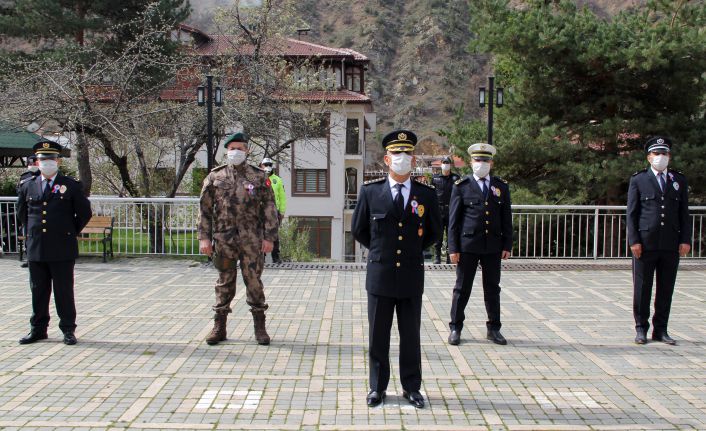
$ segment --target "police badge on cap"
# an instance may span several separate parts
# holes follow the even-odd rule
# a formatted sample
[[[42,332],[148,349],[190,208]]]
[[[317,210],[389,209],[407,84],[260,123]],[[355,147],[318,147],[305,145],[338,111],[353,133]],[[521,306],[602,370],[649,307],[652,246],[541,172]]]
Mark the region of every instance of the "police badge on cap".
[[[55,158],[59,157],[62,150],[62,146],[56,142],[45,139],[34,144],[33,149],[35,154],[38,159],[49,158]]]
[[[672,143],[670,139],[666,137],[662,136],[656,136],[647,140],[645,146],[645,150],[648,154],[652,152],[668,153],[672,151],[671,150]]]
[[[492,160],[497,151],[495,147],[491,145],[483,143],[477,143],[468,147],[468,153],[473,159],[480,160]]]
[[[388,151],[396,151],[413,152],[417,142],[417,136],[412,132],[408,130],[396,130],[389,133],[383,138],[382,143],[383,148]]]

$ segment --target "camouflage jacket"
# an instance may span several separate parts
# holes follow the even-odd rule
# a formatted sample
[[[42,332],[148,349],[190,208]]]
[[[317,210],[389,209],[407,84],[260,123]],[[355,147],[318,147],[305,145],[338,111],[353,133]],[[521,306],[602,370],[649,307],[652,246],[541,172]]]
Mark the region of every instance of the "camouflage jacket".
[[[262,240],[276,241],[278,236],[278,219],[273,190],[265,172],[255,167],[243,163],[239,166],[222,165],[212,170],[205,179],[200,197],[200,210],[198,228],[198,238],[215,241],[217,251],[231,258],[237,258],[237,251],[245,247],[255,247],[259,250]]]

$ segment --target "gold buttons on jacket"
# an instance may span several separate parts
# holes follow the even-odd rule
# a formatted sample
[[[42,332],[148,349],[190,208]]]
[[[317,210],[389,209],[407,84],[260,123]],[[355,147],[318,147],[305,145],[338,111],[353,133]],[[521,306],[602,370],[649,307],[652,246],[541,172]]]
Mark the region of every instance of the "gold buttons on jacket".
[[[43,202],[43,205],[46,206],[47,204],[47,202]]]
[[[400,262],[396,262],[396,267],[400,267],[401,266]]]
[[[401,236],[398,236],[398,240],[401,241],[403,240],[403,236],[399,235]]]
[[[43,233],[44,232],[48,231],[46,229],[42,229]]]
[[[399,222],[398,225],[399,227],[403,227],[403,223],[401,222]]]
[[[490,215],[490,212],[488,211],[486,211],[486,215]]]
[[[488,232],[489,234],[489,230],[485,230],[486,235]]]
[[[43,219],[42,222],[44,225],[46,222],[46,220]]]
[[[664,222],[661,222],[662,227],[664,224]]]
[[[489,221],[486,220],[485,223],[487,225],[489,225]]]
[[[43,211],[42,214],[45,215],[48,213],[45,211]]]

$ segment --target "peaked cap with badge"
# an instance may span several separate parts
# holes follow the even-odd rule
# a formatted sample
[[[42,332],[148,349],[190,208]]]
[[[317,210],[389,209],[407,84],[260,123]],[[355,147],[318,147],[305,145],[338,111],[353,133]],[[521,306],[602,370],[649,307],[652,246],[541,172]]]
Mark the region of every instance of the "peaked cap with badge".
[[[387,151],[394,151],[413,152],[417,143],[417,138],[416,134],[408,130],[400,129],[391,132],[384,136],[382,143],[383,148]]]
[[[39,159],[56,158],[61,157],[61,153],[63,149],[61,145],[56,142],[47,139],[43,139],[35,144],[34,143],[33,150],[38,160]]]
[[[497,149],[492,145],[484,143],[477,143],[468,147],[468,153],[473,159],[480,160],[492,160],[494,156],[497,152]]]

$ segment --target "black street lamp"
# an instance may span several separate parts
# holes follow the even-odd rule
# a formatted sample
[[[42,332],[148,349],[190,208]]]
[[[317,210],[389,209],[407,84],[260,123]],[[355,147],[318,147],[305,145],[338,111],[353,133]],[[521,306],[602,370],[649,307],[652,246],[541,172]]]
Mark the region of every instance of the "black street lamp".
[[[216,86],[214,91],[212,74],[206,76],[207,81],[206,86],[197,86],[197,102],[198,106],[207,106],[207,170],[210,172],[213,168],[215,156],[214,146],[213,123],[213,108],[214,104],[218,107],[222,106],[223,102],[223,91],[220,86]]]
[[[495,91],[494,84],[494,77],[491,76],[487,78],[489,83],[488,88],[489,90],[487,94],[488,102],[487,100],[488,108],[488,145],[493,145],[493,96],[496,92],[496,107],[502,107],[504,103],[504,89],[500,86]],[[485,107],[486,101],[486,87],[479,87],[479,105],[481,108]]]

